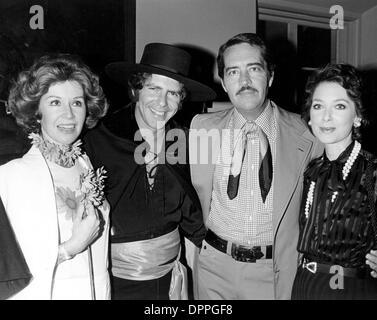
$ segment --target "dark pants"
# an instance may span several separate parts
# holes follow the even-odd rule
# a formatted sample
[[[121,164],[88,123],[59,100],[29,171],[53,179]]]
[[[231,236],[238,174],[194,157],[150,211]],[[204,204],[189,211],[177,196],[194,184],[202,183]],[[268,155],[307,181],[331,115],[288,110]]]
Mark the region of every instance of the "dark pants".
[[[334,287],[334,274],[327,274],[318,272],[314,274],[300,266],[297,271],[292,290],[292,300],[368,300],[370,299],[377,300],[377,279],[372,278],[368,273],[367,278],[347,277],[343,277],[343,282],[338,281],[337,280]]]
[[[112,283],[112,299],[115,300],[169,300],[169,293],[172,270],[164,276],[158,279],[141,281],[129,280],[111,276]]]

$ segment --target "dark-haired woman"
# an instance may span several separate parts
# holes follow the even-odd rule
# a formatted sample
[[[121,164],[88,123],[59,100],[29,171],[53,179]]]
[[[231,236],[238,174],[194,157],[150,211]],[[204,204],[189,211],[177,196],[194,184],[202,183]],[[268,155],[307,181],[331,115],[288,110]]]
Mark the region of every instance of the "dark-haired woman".
[[[377,171],[377,159],[363,149],[360,143],[360,127],[365,121],[364,109],[361,102],[361,80],[355,68],[349,65],[336,64],[329,65],[315,73],[309,81],[306,88],[308,96],[303,114],[313,133],[325,146],[324,154],[310,163],[304,175],[304,191],[300,215],[300,232],[297,250],[302,254],[302,260],[295,278],[292,295],[292,299],[377,299],[376,263],[374,263],[377,231],[375,205],[376,194],[375,190]]]

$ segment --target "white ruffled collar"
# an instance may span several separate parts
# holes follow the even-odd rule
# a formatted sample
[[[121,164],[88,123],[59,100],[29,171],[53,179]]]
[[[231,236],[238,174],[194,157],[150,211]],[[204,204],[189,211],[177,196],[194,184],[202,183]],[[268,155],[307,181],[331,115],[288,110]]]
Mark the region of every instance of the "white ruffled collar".
[[[69,168],[74,166],[76,161],[82,154],[80,146],[82,144],[81,140],[77,140],[76,142],[71,145],[62,145],[58,144],[43,138],[40,134],[32,133],[28,136],[31,141],[32,145],[38,148],[44,157],[50,161],[55,163],[63,167]]]

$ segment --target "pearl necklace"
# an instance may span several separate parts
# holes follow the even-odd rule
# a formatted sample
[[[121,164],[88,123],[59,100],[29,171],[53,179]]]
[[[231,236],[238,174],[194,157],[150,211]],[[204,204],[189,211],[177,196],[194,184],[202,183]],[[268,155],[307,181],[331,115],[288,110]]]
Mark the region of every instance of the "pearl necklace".
[[[345,181],[348,176],[351,169],[355,161],[358,156],[361,149],[361,144],[357,141],[356,140],[352,151],[349,157],[343,167],[342,172],[343,181]],[[314,196],[315,184],[317,184],[313,181],[311,181],[309,189],[307,196],[305,207],[305,215],[306,219],[308,218],[310,209],[313,202]],[[338,195],[338,191],[334,191],[331,198],[331,203],[333,203]]]
[[[361,144],[357,141],[356,140],[352,151],[348,159],[343,168],[342,172],[343,176],[343,180],[345,181],[352,167],[352,166],[356,159],[361,149]]]

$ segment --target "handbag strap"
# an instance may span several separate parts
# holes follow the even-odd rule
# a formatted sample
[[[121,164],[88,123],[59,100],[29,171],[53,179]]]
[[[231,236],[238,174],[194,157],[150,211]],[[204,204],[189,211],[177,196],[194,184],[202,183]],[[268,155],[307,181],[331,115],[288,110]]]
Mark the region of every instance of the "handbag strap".
[[[376,215],[375,194],[375,188],[373,180],[374,167],[374,163],[371,159],[367,164],[366,175],[366,186],[368,197],[368,206],[371,213],[371,220],[374,233],[374,247],[376,247],[377,245],[377,219]]]

